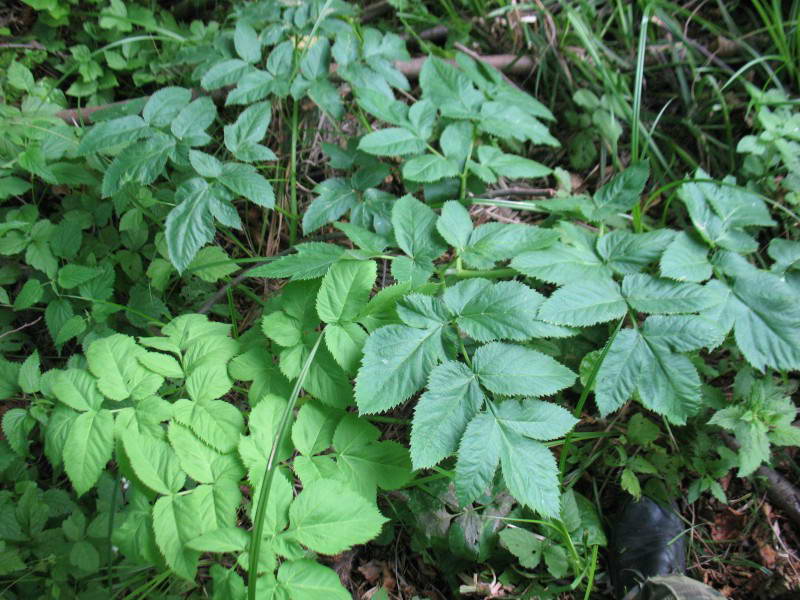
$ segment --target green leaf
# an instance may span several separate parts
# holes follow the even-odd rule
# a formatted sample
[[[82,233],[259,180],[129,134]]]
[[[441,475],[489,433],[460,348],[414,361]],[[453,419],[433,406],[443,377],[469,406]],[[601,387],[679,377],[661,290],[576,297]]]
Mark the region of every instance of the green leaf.
[[[277,579],[280,586],[288,598],[301,598],[305,600],[350,600],[351,595],[342,585],[336,572],[329,568],[313,560],[306,559],[283,562],[278,571]]]
[[[501,446],[501,434],[499,424],[491,414],[484,412],[480,412],[469,423],[459,446],[455,479],[456,493],[460,506],[466,506],[478,498],[490,487],[500,460]]]
[[[496,394],[509,396],[518,395],[536,397],[550,395],[572,384],[576,378],[576,374],[545,354],[525,347],[497,342],[492,342],[477,349],[473,357],[472,367],[482,385]]]
[[[266,208],[273,208],[275,203],[274,191],[269,181],[257,172],[255,166],[238,163],[225,163],[222,167],[222,172],[218,179],[223,185],[235,193],[245,197],[256,204]]]
[[[57,373],[51,385],[51,391],[62,403],[74,409],[82,412],[91,410],[96,411],[100,410],[104,399],[97,388],[96,381],[86,370],[71,368]]]
[[[631,396],[638,382],[648,356],[644,341],[637,331],[632,329],[623,329],[618,332],[611,345],[608,352],[599,369],[595,383],[596,400],[600,413],[603,417],[620,408]]]
[[[593,198],[594,209],[590,212],[593,221],[602,221],[620,213],[625,213],[631,210],[639,201],[649,176],[649,165],[647,161],[641,161],[632,164],[626,169],[618,174],[596,192]]]
[[[44,290],[40,282],[35,279],[28,279],[22,287],[14,301],[13,307],[15,311],[25,310],[37,303],[42,298]]]
[[[607,280],[611,278],[612,272],[595,253],[586,248],[569,246],[560,243],[546,249],[526,252],[514,257],[511,263],[511,267],[526,275],[551,283],[566,285],[580,281],[588,283],[598,280]]]
[[[185,482],[186,475],[179,466],[178,457],[167,442],[148,435],[144,435],[133,429],[127,429],[122,436],[122,440],[127,457],[134,472],[139,480],[145,485],[157,493],[167,495],[176,493],[182,488]]]
[[[712,274],[712,266],[708,259],[708,250],[705,245],[695,240],[692,236],[685,232],[680,232],[666,249],[660,260],[660,269],[662,276],[680,281],[701,282],[710,278]]]
[[[275,155],[265,147],[257,146],[263,150],[255,148],[264,137],[271,118],[271,105],[267,102],[261,102],[250,106],[240,114],[235,123],[224,127],[224,141],[226,148],[238,158],[247,162],[251,162],[255,159],[266,160],[276,160]]]
[[[323,479],[309,483],[292,503],[289,510],[290,518],[290,526],[287,533],[296,541],[316,552],[332,555],[341,552],[354,545],[364,543],[376,537],[387,519],[382,516],[375,505],[337,481]]]
[[[547,441],[562,437],[571,430],[579,421],[568,411],[559,405],[538,400],[525,399],[521,401],[507,400],[499,404],[496,409],[496,417],[501,426],[506,430],[512,431],[526,437],[538,440]]]
[[[261,43],[255,30],[249,24],[244,21],[237,21],[234,33],[234,46],[238,55],[244,60],[249,63],[255,63],[259,61],[261,57]]]
[[[173,357],[166,354],[155,352],[147,352],[138,355],[138,360],[145,368],[166,378],[180,379],[184,377],[183,369],[178,361]]]
[[[112,414],[109,410],[92,411],[81,413],[72,423],[64,446],[63,455],[65,470],[78,496],[81,496],[96,484],[107,462],[111,459],[113,447],[113,439],[114,419]]]
[[[596,249],[597,253],[612,270],[623,275],[641,272],[647,266],[658,259],[675,236],[674,231],[662,229],[646,233],[636,234],[621,230],[613,231],[602,236],[597,240]]]
[[[538,144],[544,144],[554,147],[559,147],[560,143],[549,132],[546,126],[533,116],[526,112],[520,107],[515,98],[510,102],[485,102],[481,107],[480,121],[478,125],[481,130],[501,138],[516,140],[520,142],[528,141]]]
[[[533,533],[524,529],[516,527],[507,527],[500,531],[499,535],[502,545],[506,547],[519,561],[521,566],[527,569],[534,569],[541,563],[542,549],[542,541]]]
[[[377,267],[375,261],[342,261],[332,265],[323,279],[317,298],[316,307],[321,320],[326,323],[349,322],[354,321],[367,303],[374,284],[377,272]]]
[[[248,72],[239,79],[237,83],[237,87],[228,93],[225,102],[226,106],[237,105],[248,105],[264,99],[272,92],[274,76],[266,71],[257,70],[253,70]]]
[[[212,207],[215,200],[212,189],[203,179],[193,178],[180,185],[175,194],[175,199],[179,204],[170,211],[166,218],[165,233],[170,260],[180,274],[187,268],[202,247],[213,240],[216,231],[212,214]]]
[[[334,263],[340,259],[346,250],[342,247],[337,245],[318,242],[308,242],[295,245],[296,253],[279,259],[266,265],[254,268],[248,273],[252,277],[281,278],[289,278],[293,281],[321,278]]]
[[[302,406],[298,412],[297,417],[292,427],[292,441],[297,450],[303,455],[308,456],[321,453],[331,446],[334,430],[338,423],[337,418],[341,414],[315,402],[310,402]]]
[[[504,480],[511,494],[519,501],[543,516],[558,519],[560,511],[560,500],[558,468],[550,450],[540,442],[527,438],[501,425],[499,429],[500,433],[500,461]]]
[[[216,64],[207,71],[202,77],[201,84],[204,89],[210,91],[226,86],[233,85],[253,70],[253,67],[248,62],[238,59],[228,59]]]
[[[218,246],[208,246],[200,250],[194,258],[188,268],[189,271],[204,281],[213,283],[230,275],[237,270],[237,265],[226,253],[223,249]]]
[[[40,360],[38,350],[34,350],[34,352],[25,359],[20,368],[18,378],[18,383],[21,390],[27,394],[33,394],[40,391],[41,374],[40,369]]]
[[[458,163],[452,160],[439,155],[431,154],[425,154],[411,159],[403,163],[402,172],[404,179],[414,182],[430,183],[435,182],[448,177],[454,177],[459,175],[459,170]]]
[[[473,144],[474,128],[471,122],[463,121],[459,121],[449,124],[443,131],[439,139],[439,143],[443,153],[448,159],[453,160],[461,166],[467,158],[471,150]]]
[[[77,153],[80,157],[91,153],[103,151],[124,144],[128,144],[136,141],[147,134],[147,125],[143,119],[137,115],[131,115],[99,123],[91,127],[82,137],[78,146]]]
[[[504,153],[492,146],[480,146],[477,153],[481,164],[486,167],[490,168],[496,175],[511,178],[539,178],[544,177],[552,173],[551,169],[535,161],[514,155]]]
[[[97,378],[97,386],[104,396],[112,400],[121,401],[131,397],[136,400],[155,395],[163,382],[163,377],[147,370],[138,363],[135,357],[145,352],[131,337],[120,334],[115,334],[105,338],[96,340],[90,344],[86,352],[89,369]]]
[[[687,418],[696,414],[702,406],[701,385],[700,377],[692,363],[686,356],[670,352],[667,348],[654,344],[648,344],[648,351],[638,383],[637,395],[645,407],[667,417],[669,421],[675,424],[685,424]]]
[[[433,210],[429,207],[410,195],[406,195],[396,201],[392,210],[392,221],[398,246],[410,257],[421,259],[434,259],[441,255],[445,248],[439,241],[435,230],[437,217]]]
[[[459,252],[462,252],[469,243],[470,235],[473,230],[473,224],[468,211],[458,201],[446,201],[442,208],[441,213],[438,219],[436,225],[437,230],[444,239]]]
[[[679,283],[664,279],[660,279],[644,274],[627,275],[622,282],[622,294],[631,307],[644,313],[674,314],[698,312],[717,304],[718,300],[714,294],[698,284],[690,283]]]
[[[176,138],[180,140],[188,140],[190,145],[206,145],[204,144],[195,144],[191,138],[195,136],[201,136],[205,131],[214,121],[217,115],[217,111],[213,101],[210,97],[204,96],[196,99],[181,110],[170,125],[171,131]]]
[[[541,334],[543,324],[535,319],[540,304],[544,301],[544,297],[519,282],[509,281],[494,283],[484,279],[472,279],[461,282],[447,289],[442,297],[445,303],[457,317],[456,322],[462,330],[475,340],[485,342],[503,339],[522,341]]]
[[[539,307],[538,318],[544,321],[559,325],[578,326],[588,326],[617,319],[623,316],[627,311],[627,307],[617,284],[612,280],[601,280],[567,284],[557,290]]]
[[[58,276],[58,285],[65,289],[71,289],[80,285],[84,284],[103,273],[101,270],[95,267],[90,267],[74,264],[67,264],[59,269]]]
[[[442,326],[435,326],[425,329],[419,329],[398,325],[388,325],[373,332],[369,337],[364,347],[364,357],[356,379],[355,396],[360,414],[374,413],[389,409],[404,401],[423,386],[430,371],[437,363],[445,359],[441,338],[442,334]]]
[[[4,412],[2,419],[2,432],[9,445],[14,452],[21,457],[26,457],[28,454],[29,436],[37,422],[30,415],[28,411],[20,408],[12,408]]]
[[[101,192],[103,198],[107,198],[115,194],[128,182],[135,182],[145,185],[152,183],[164,170],[168,158],[175,148],[175,139],[171,136],[160,134],[156,134],[141,143],[132,144],[120,153],[106,170],[103,178]]]
[[[242,414],[236,407],[226,401],[216,400],[197,402],[183,399],[174,403],[174,417],[176,421],[188,427],[204,442],[221,453],[230,453],[237,447],[240,433],[243,431],[244,425]]]
[[[158,499],[153,508],[153,527],[157,544],[167,563],[175,574],[189,581],[194,581],[197,569],[197,563],[201,552],[187,548],[187,543],[202,534],[202,519],[198,519],[198,514],[195,510],[197,504],[193,494],[182,496],[165,496]]]
[[[421,396],[415,408],[411,437],[411,456],[414,469],[430,468],[455,451],[467,425],[482,407],[485,398],[478,384],[476,375],[463,364],[455,361],[448,361],[434,368],[431,372],[427,386],[428,390]]]
[[[710,320],[701,316],[682,315],[680,316],[651,316],[645,320],[642,332],[650,343],[664,344],[679,352],[695,351],[704,348],[713,349],[720,345],[724,339],[725,333],[721,331],[718,325]]]
[[[386,128],[364,135],[358,145],[358,149],[369,154],[380,156],[401,156],[421,153],[426,149],[425,141],[421,139],[414,133],[404,128]]]
[[[357,369],[363,354],[363,348],[368,336],[367,332],[359,325],[355,323],[330,323],[325,329],[325,342],[332,356],[347,374],[353,374]]]
[[[303,217],[303,231],[305,236],[326,224],[336,220],[358,204],[358,194],[347,180],[339,178],[334,178],[323,181],[315,187],[314,192],[318,195],[307,209]]]
[[[142,115],[146,123],[154,127],[165,127],[169,125],[183,108],[189,104],[192,95],[190,90],[178,87],[167,87],[159,90],[151,95],[144,107]]]
[[[187,542],[186,547],[200,552],[231,553],[244,552],[247,548],[249,537],[245,531],[237,527],[226,527],[207,532]]]

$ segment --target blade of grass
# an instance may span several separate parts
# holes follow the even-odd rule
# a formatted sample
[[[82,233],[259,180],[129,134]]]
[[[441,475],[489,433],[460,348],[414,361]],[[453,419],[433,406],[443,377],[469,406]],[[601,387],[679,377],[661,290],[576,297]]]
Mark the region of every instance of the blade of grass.
[[[307,375],[323,337],[321,332],[303,364],[291,395],[280,420],[270,452],[261,485],[259,497],[257,502],[253,528],[249,546],[250,552],[248,570],[248,600],[257,600],[258,563],[265,519],[267,504],[276,467],[276,460],[277,452],[287,433],[291,422],[294,408]]]

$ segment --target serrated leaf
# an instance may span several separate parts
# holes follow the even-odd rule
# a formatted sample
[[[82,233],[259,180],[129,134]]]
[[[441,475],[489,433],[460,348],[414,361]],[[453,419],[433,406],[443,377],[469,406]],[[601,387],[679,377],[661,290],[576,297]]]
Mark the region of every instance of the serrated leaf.
[[[120,334],[115,334],[106,338],[96,340],[90,344],[86,352],[89,369],[97,378],[97,388],[109,399],[119,401],[129,398],[140,399],[155,395],[163,382],[162,377],[143,368],[134,358],[145,350],[137,346],[133,338]]]
[[[552,173],[551,169],[535,161],[511,154],[507,154],[492,146],[484,146],[479,147],[477,152],[481,165],[490,168],[496,175],[511,178],[537,178],[544,177]]]
[[[236,155],[238,150],[247,143],[256,144],[264,138],[271,119],[271,105],[267,102],[260,102],[250,106],[241,113],[233,124],[224,127],[224,141],[226,148]]]
[[[712,321],[701,316],[683,315],[679,316],[651,316],[646,319],[642,328],[642,333],[651,343],[664,344],[679,352],[695,351],[704,348],[713,349],[720,345],[724,339],[725,333],[721,331],[718,325]]]
[[[419,329],[398,325],[388,325],[373,332],[369,337],[364,347],[364,357],[356,379],[355,392],[355,399],[361,414],[379,412],[393,407],[405,400],[422,387],[431,369],[445,357],[441,339],[442,331],[441,326],[424,329]]]
[[[555,291],[540,307],[538,313],[538,318],[544,321],[558,325],[577,326],[588,326],[621,318],[627,311],[627,306],[620,292],[619,286],[612,280],[601,280],[567,284]]]
[[[410,257],[421,259],[435,259],[444,251],[443,245],[439,242],[436,230],[437,217],[431,208],[410,195],[406,195],[396,201],[392,209],[392,221],[398,246]]]
[[[636,330],[630,329],[621,329],[614,339],[604,360],[599,369],[595,383],[596,400],[600,413],[603,417],[620,408],[631,396],[639,380],[647,355],[644,341]]]
[[[311,402],[303,405],[298,412],[297,417],[292,427],[292,441],[299,452],[306,456],[311,456],[322,452],[331,446],[334,430],[338,423],[337,418],[340,414],[315,402]]]
[[[476,415],[469,423],[459,446],[455,477],[456,494],[460,505],[465,506],[480,497],[492,483],[500,459],[501,445],[501,436],[500,427],[495,418],[490,414],[483,412]]]
[[[527,438],[512,430],[500,425],[500,462],[504,480],[511,494],[519,501],[543,516],[554,518],[558,518],[560,511],[560,500],[558,468],[550,450],[540,442]]]
[[[503,428],[533,439],[547,441],[562,437],[576,425],[578,421],[571,413],[564,408],[556,404],[537,400],[526,399],[521,401],[507,400],[497,405],[497,420]]]
[[[83,135],[78,146],[77,155],[83,156],[94,152],[98,152],[124,144],[134,142],[147,133],[147,126],[144,120],[136,114],[99,123],[93,126]]]
[[[572,371],[549,356],[535,350],[516,345],[493,342],[477,348],[473,357],[472,368],[477,375],[482,385],[496,394],[510,396],[518,395],[539,397],[549,395],[571,385],[577,377]]]
[[[101,407],[104,399],[97,388],[95,379],[86,370],[73,368],[58,372],[51,386],[52,393],[64,404],[78,411],[87,411],[91,410],[98,411]]]
[[[645,160],[632,164],[613,178],[596,192],[593,198],[594,207],[590,214],[593,220],[602,221],[618,213],[625,213],[632,209],[639,201],[645,185],[649,177],[649,165]]]
[[[44,290],[40,282],[35,279],[28,279],[22,287],[16,297],[14,301],[13,307],[15,311],[28,309],[39,301],[43,295]]]
[[[203,180],[198,178],[193,178],[183,183],[176,192],[175,197],[178,205],[170,211],[166,218],[165,233],[170,260],[180,274],[187,268],[201,248],[212,240],[216,232],[212,210],[212,206],[215,200],[212,188]]]
[[[421,153],[425,148],[425,141],[421,139],[414,133],[404,128],[386,128],[366,134],[359,142],[358,149],[369,154],[377,156],[401,156]]]
[[[134,472],[140,481],[149,488],[158,493],[166,495],[177,493],[185,483],[186,474],[180,469],[178,458],[167,442],[148,435],[144,435],[133,429],[127,429],[122,436],[122,440],[127,457]]]
[[[218,63],[211,67],[202,77],[201,84],[204,89],[211,91],[226,86],[235,84],[246,75],[254,69],[248,62],[238,59],[229,59]]]
[[[712,266],[708,259],[708,248],[685,232],[680,232],[666,249],[660,260],[660,269],[662,276],[680,281],[701,282],[712,277]]]
[[[165,496],[158,499],[153,509],[153,526],[157,544],[170,568],[179,576],[189,581],[194,581],[197,569],[197,562],[201,553],[186,547],[187,542],[197,537],[202,531],[192,505],[191,495],[187,496]]]
[[[551,283],[566,285],[579,281],[586,282],[611,279],[612,272],[595,253],[586,248],[570,246],[560,243],[546,249],[522,253],[514,257],[511,263],[511,267],[524,274]]]
[[[227,527],[210,531],[190,540],[186,544],[187,548],[201,552],[228,553],[233,553],[245,551],[248,545],[249,537],[245,531],[236,527]]]
[[[315,561],[308,559],[301,559],[282,563],[278,571],[277,578],[280,588],[288,598],[302,598],[306,600],[350,600],[351,595],[342,585],[336,572],[329,568]]]
[[[644,274],[627,275],[622,281],[622,294],[629,305],[633,308],[645,313],[674,314],[698,312],[710,307],[719,302],[715,295],[702,286],[692,283],[680,283],[654,277]]]
[[[412,463],[415,469],[430,468],[455,451],[468,423],[482,407],[484,398],[476,377],[464,364],[452,360],[435,367],[431,372],[426,391],[420,398],[415,408],[410,442]]]
[[[38,350],[34,350],[34,352],[25,359],[20,367],[18,377],[18,383],[21,390],[27,394],[33,394],[40,391],[41,374],[40,367],[40,360]]]
[[[664,416],[674,424],[685,424],[687,418],[696,414],[702,405],[700,377],[690,360],[685,356],[673,353],[666,348],[653,344],[647,344],[648,351],[638,383],[637,392],[639,398],[644,406]]]
[[[59,269],[58,276],[58,285],[65,289],[71,289],[87,282],[100,275],[102,271],[95,267],[91,267],[74,264],[67,264]]]
[[[431,154],[425,154],[411,159],[403,163],[402,172],[403,176],[406,180],[414,182],[429,183],[435,182],[448,177],[454,177],[459,175],[459,170],[458,163],[452,160],[439,155]]]
[[[468,211],[458,201],[446,201],[441,210],[441,214],[438,219],[436,225],[437,230],[444,239],[452,246],[461,252],[468,245],[471,234],[473,230],[473,224]]]
[[[244,21],[237,21],[234,33],[234,46],[238,55],[244,60],[249,63],[254,63],[259,61],[261,57],[261,43],[255,30],[249,24]]]
[[[641,272],[648,265],[658,259],[675,236],[673,230],[661,229],[645,233],[636,234],[621,230],[612,231],[598,238],[596,246],[597,253],[612,270],[623,275]]]
[[[154,352],[145,352],[137,356],[138,361],[147,369],[166,378],[184,378],[183,370],[179,362],[173,357],[166,354]]]
[[[115,158],[104,174],[101,191],[103,197],[107,198],[118,192],[127,182],[135,182],[145,185],[152,183],[163,172],[168,158],[175,148],[175,139],[171,136],[157,133],[140,144],[133,144],[129,146]]]
[[[226,402],[218,400],[212,400],[201,403],[183,399],[174,403],[174,417],[176,421],[188,427],[203,441],[221,453],[228,453],[233,451],[237,446],[240,434],[244,428],[242,413],[234,406]]]
[[[358,204],[358,193],[353,188],[348,181],[340,178],[331,178],[315,186],[314,191],[318,195],[307,209],[303,217],[303,232],[307,235],[326,224],[336,220]]]
[[[290,522],[288,533],[292,538],[315,552],[332,555],[341,552],[354,545],[364,543],[377,536],[383,523],[387,521],[379,512],[376,506],[355,492],[348,489],[342,484],[336,481],[323,479],[309,483],[292,503],[289,510]]]
[[[457,317],[456,324],[473,339],[484,342],[504,339],[520,341],[531,338],[542,332],[542,323],[537,322],[537,311],[545,298],[520,282],[512,281],[493,283],[483,279],[474,279],[461,282],[447,289],[443,295],[443,300]]]
[[[191,100],[191,91],[187,89],[178,87],[167,87],[159,90],[151,95],[144,107],[142,115],[147,124],[156,127],[167,127],[177,115]]]
[[[171,123],[170,126],[171,131],[175,137],[181,140],[202,134],[213,122],[217,115],[217,111],[213,101],[210,97],[204,96],[196,99],[182,109]],[[198,145],[191,142],[190,145]]]
[[[248,276],[255,277],[278,278],[289,278],[293,281],[315,279],[323,276],[333,264],[341,258],[345,251],[343,247],[337,245],[318,242],[308,242],[295,245],[296,253],[282,258],[251,270]]]
[[[355,373],[363,355],[363,348],[368,336],[367,332],[359,325],[355,323],[330,323],[325,329],[325,340],[327,347],[334,359],[345,372],[349,374]]]
[[[353,322],[367,303],[376,278],[377,266],[374,261],[342,261],[332,265],[324,277],[317,297],[316,306],[320,318],[324,323]]]
[[[528,569],[535,569],[541,561],[541,555],[543,543],[534,533],[518,527],[507,527],[500,531],[499,535],[501,542],[519,561],[521,566]]]
[[[78,496],[81,496],[96,484],[107,462],[111,459],[113,447],[113,439],[114,419],[112,414],[109,410],[92,411],[81,413],[72,423],[64,446],[63,457],[65,470]]]

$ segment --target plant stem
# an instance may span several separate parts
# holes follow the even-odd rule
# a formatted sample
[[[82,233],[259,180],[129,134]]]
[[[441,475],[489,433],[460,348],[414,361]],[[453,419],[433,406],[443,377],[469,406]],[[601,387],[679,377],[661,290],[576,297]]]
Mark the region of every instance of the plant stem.
[[[299,103],[293,100],[292,109],[292,115],[290,169],[290,206],[291,216],[289,234],[291,246],[295,243],[299,221],[299,217],[297,197],[297,150],[298,128],[298,119]]]
[[[276,469],[276,459],[278,450],[284,439],[291,423],[294,407],[306,377],[323,337],[321,332],[301,369],[291,395],[281,417],[265,468],[265,472],[261,483],[249,548],[250,552],[248,568],[248,600],[257,600],[258,561],[263,533],[267,505],[272,483]]]

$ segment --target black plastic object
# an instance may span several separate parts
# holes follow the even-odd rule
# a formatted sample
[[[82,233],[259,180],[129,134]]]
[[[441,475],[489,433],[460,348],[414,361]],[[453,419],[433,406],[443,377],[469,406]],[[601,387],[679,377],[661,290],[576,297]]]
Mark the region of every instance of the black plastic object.
[[[644,497],[640,501],[630,502],[624,509],[611,530],[610,565],[610,573],[616,596],[620,598],[648,577],[659,575],[682,574],[686,567],[686,542],[683,534],[685,527],[674,506],[659,503],[649,498]]]

